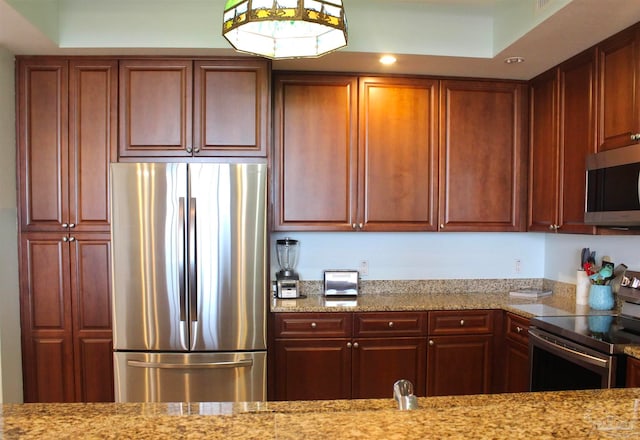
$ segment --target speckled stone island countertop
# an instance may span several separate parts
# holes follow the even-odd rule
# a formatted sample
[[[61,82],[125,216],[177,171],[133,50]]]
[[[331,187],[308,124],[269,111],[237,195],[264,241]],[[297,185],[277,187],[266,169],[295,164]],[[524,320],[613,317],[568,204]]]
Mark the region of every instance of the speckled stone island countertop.
[[[63,404],[42,404],[2,405],[0,415],[0,438],[5,439],[276,439],[280,440],[299,439],[511,439],[640,439],[640,389],[600,390],[418,398],[418,410],[398,411],[394,399],[321,401],[233,403]]]

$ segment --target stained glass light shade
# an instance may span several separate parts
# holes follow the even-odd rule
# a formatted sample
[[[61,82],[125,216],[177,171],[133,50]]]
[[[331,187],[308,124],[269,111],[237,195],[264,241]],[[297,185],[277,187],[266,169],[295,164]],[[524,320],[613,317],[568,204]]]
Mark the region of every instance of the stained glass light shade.
[[[236,50],[275,59],[318,57],[347,45],[347,25],[342,0],[227,0],[223,18],[223,35]]]

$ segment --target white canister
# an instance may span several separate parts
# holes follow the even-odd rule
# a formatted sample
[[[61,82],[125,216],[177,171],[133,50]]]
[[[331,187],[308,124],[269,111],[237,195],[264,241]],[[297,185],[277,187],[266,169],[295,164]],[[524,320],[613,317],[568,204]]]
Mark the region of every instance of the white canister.
[[[588,305],[589,299],[590,280],[585,270],[577,270],[576,293],[576,305]]]

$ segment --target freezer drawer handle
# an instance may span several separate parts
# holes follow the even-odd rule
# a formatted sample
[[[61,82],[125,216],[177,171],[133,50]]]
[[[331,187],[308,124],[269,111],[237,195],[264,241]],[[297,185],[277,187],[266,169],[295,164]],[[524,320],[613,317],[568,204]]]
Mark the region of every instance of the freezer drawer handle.
[[[212,362],[208,363],[196,363],[192,364],[176,363],[152,362],[129,360],[127,364],[132,367],[149,368],[176,369],[209,369],[236,368],[249,367],[253,366],[253,359],[245,359],[238,361]]]

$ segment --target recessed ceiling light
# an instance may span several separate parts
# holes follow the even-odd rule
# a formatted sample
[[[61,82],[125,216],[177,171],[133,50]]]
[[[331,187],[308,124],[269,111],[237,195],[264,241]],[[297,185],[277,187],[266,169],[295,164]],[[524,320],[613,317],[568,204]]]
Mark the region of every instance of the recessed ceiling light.
[[[522,57],[517,56],[514,56],[506,58],[504,62],[508,64],[517,64],[522,63],[526,60]]]
[[[379,59],[380,63],[384,64],[385,65],[390,65],[395,63],[396,62],[396,58],[392,55],[384,55]]]

